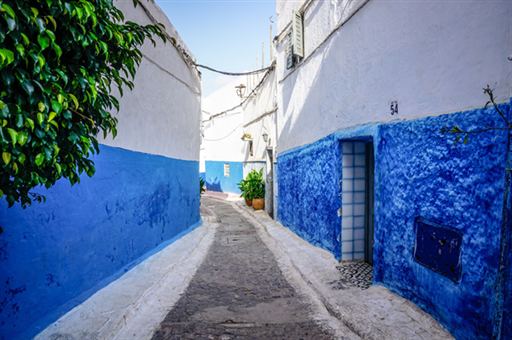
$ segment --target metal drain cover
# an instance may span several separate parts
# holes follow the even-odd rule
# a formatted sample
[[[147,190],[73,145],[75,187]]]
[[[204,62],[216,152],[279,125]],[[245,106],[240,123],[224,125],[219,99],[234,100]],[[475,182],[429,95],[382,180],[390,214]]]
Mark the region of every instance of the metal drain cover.
[[[258,240],[256,236],[244,235],[236,235],[234,236],[230,236],[226,237],[226,240],[228,244],[234,244],[247,243],[258,242]]]

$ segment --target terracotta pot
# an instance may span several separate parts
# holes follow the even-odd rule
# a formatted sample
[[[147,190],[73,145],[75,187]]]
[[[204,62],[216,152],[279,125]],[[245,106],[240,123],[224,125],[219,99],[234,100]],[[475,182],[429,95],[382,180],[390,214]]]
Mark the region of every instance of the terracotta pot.
[[[245,199],[245,202],[247,206],[252,206],[252,201],[247,199]]]
[[[255,210],[259,210],[263,209],[264,205],[264,198],[256,198],[252,200],[252,205],[254,209]]]

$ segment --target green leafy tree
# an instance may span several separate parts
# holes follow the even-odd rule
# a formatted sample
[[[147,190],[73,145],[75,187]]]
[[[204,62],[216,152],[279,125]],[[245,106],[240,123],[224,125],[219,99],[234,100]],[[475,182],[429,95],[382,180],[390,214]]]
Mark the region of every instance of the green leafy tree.
[[[163,24],[141,26],[132,22],[125,22],[122,12],[115,7],[112,0],[85,0],[73,1],[51,0],[0,0],[0,143],[1,147],[0,174],[0,196],[6,199],[10,207],[16,202],[20,202],[24,208],[34,200],[40,202],[46,198],[29,191],[40,184],[49,189],[58,179],[65,178],[73,185],[80,181],[79,175],[85,172],[89,177],[95,173],[94,163],[88,158],[99,151],[96,137],[100,132],[106,137],[110,132],[115,138],[117,119],[110,114],[114,108],[119,110],[118,100],[110,94],[113,87],[117,87],[122,96],[124,86],[133,90],[133,78],[143,55],[138,48],[148,38],[155,44],[153,37],[157,36],[166,41]]]

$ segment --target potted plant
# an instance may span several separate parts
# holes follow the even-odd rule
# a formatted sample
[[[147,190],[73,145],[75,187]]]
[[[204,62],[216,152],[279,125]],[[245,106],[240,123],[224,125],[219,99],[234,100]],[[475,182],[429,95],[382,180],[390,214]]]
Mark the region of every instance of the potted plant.
[[[263,179],[263,175],[262,173],[263,169],[260,169],[260,171],[252,170],[248,175],[246,180],[248,188],[248,192],[249,192],[252,199],[252,205],[255,210],[259,210],[264,207],[265,187],[265,182]]]
[[[240,198],[241,197],[243,197],[245,200],[247,206],[251,206],[252,204],[252,194],[249,189],[250,189],[246,180],[242,179],[238,184],[237,182],[238,187],[241,192]]]
[[[247,133],[246,133],[240,138],[244,141],[249,141],[253,139],[251,134]]]

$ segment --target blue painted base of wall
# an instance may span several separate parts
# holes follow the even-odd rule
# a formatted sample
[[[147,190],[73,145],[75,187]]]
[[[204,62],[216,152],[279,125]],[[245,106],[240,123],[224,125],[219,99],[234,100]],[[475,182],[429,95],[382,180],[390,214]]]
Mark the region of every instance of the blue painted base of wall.
[[[206,182],[207,190],[221,192],[237,193],[239,194],[241,193],[237,185],[243,178],[243,162],[232,162],[210,161],[206,161],[205,166]],[[224,165],[229,163],[229,177],[224,176]]]
[[[145,154],[100,145],[101,152],[93,158],[97,170],[93,178],[81,176],[81,183],[72,187],[68,182],[60,181],[51,189],[36,190],[47,197],[47,203],[35,204],[24,210],[17,206],[8,209],[5,201],[0,202],[0,224],[5,231],[0,237],[0,322],[2,339],[11,339],[21,336],[31,338],[56,319],[151,254],[160,246],[174,240],[201,224],[199,212],[198,163]]]
[[[505,170],[507,156],[510,152],[508,131],[494,131],[470,136],[468,144],[453,145],[453,136],[441,135],[439,129],[456,124],[462,129],[473,130],[480,128],[482,121],[491,126],[501,126],[503,121],[493,108],[474,110],[407,121],[396,121],[385,124],[371,124],[337,132],[311,144],[280,154],[278,158],[278,220],[297,234],[313,244],[329,251],[339,260],[341,237],[340,233],[341,221],[337,211],[341,206],[340,142],[344,140],[373,140],[375,148],[375,214],[374,283],[379,284],[412,301],[433,316],[458,339],[489,339],[495,337],[501,323],[501,311],[504,316],[502,329],[511,324],[510,318],[511,310],[510,293],[500,294],[499,277],[500,270],[511,278],[511,251],[501,256],[510,260],[500,262],[501,232],[505,214],[511,215],[505,206]],[[414,261],[415,219],[419,216],[442,225],[449,226],[463,234],[461,251],[462,276],[459,284]],[[502,110],[510,117],[510,105],[502,104]],[[510,331],[504,330],[501,339],[510,339]],[[510,278],[502,290],[510,292]],[[503,243],[510,244],[510,237]]]

